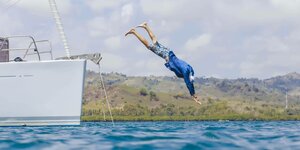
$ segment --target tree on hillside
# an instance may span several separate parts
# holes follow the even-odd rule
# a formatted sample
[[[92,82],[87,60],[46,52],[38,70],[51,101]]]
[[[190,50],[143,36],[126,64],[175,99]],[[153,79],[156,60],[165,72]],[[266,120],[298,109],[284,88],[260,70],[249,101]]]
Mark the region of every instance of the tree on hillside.
[[[145,88],[141,88],[140,91],[140,95],[143,96],[147,96],[148,94],[147,90]]]
[[[156,101],[159,101],[159,99],[156,94],[155,92],[151,91],[150,91],[149,95],[150,93],[150,101],[154,101],[152,100]]]

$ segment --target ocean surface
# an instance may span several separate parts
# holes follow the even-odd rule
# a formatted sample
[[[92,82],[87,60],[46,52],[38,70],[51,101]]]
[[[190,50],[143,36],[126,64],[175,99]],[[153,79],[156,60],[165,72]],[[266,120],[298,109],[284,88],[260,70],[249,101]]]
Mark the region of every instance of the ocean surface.
[[[0,149],[58,149],[60,150],[69,149],[141,149],[145,150],[150,149],[189,149],[256,149],[300,149],[300,121],[274,122],[265,122],[261,121],[249,122],[238,121],[220,122],[179,122],[116,122],[114,128],[110,122],[88,123],[83,123],[78,127],[74,126],[62,127],[64,126],[46,127],[0,127]]]

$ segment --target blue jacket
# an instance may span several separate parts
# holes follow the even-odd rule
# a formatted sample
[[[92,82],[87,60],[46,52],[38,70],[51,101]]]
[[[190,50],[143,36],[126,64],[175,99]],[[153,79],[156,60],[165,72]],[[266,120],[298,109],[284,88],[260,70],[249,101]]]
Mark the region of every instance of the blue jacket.
[[[189,91],[192,96],[195,94],[194,86],[192,82],[191,80],[190,82],[190,75],[194,76],[194,72],[193,69],[189,64],[184,61],[177,58],[173,51],[170,51],[169,54],[169,62],[165,63],[165,66],[176,74],[176,76],[180,78],[184,78],[184,80]]]

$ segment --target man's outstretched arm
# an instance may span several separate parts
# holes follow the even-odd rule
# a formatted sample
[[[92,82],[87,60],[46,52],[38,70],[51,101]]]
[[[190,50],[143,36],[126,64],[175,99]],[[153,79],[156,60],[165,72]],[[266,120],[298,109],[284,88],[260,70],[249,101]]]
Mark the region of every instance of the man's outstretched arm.
[[[195,94],[194,86],[192,82],[190,80],[189,75],[184,75],[184,80],[189,91],[191,96],[194,96]]]
[[[201,105],[201,103],[198,98],[195,94],[195,91],[193,83],[190,81],[189,75],[184,75],[184,80],[189,91],[191,96],[193,97],[193,101],[194,100],[199,104]]]

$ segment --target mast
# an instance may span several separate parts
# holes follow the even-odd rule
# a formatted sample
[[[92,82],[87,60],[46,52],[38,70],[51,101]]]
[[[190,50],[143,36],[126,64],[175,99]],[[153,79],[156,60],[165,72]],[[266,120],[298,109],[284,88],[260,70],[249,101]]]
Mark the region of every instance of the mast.
[[[55,20],[56,25],[62,41],[63,43],[66,54],[67,57],[70,58],[70,51],[68,43],[65,32],[64,31],[63,25],[61,19],[60,14],[59,14],[55,0],[49,0],[49,4],[51,9],[51,11]]]

